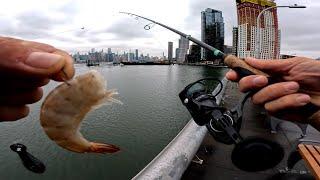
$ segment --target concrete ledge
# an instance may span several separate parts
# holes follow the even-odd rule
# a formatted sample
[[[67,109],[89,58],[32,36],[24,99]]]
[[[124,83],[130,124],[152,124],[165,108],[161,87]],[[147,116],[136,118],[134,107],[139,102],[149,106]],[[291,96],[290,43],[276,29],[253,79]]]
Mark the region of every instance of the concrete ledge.
[[[202,142],[203,139],[207,133],[207,130],[205,126],[199,126],[191,119],[186,125],[179,133],[159,154],[141,171],[132,179],[138,180],[142,179],[155,180],[173,180],[180,179],[182,175],[192,160],[194,156]],[[225,91],[227,80],[223,79],[222,81],[223,85],[223,89],[221,93],[217,97],[217,103],[220,104],[223,95]],[[217,87],[213,93],[214,94],[218,91],[220,87]]]

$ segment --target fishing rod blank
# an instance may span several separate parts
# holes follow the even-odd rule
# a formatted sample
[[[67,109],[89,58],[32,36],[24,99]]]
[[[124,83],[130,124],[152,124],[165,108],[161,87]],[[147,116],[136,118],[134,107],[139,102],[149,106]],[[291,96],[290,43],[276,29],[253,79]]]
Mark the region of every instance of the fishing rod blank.
[[[127,12],[119,12],[122,14],[126,14],[128,15],[137,17],[148,21],[163,27],[175,33],[180,35],[185,38],[206,49],[213,52],[215,56],[216,56],[223,59],[225,64],[230,68],[236,71],[241,78],[250,75],[263,75],[267,77],[271,77],[269,75],[259,70],[254,68],[249,65],[244,61],[233,55],[223,53],[223,52],[218,49],[211,46],[193,37],[173,28],[156,21],[153,20],[139,15]]]

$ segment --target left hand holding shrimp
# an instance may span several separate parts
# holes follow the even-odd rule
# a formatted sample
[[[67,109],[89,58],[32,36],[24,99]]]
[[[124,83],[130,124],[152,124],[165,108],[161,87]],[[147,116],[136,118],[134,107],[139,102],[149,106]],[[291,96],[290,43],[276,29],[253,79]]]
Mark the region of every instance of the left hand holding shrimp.
[[[67,52],[57,49],[49,45],[36,42],[22,40],[5,37],[0,37],[0,76],[4,84],[0,90],[0,121],[12,121],[20,119],[28,115],[29,111],[27,104],[35,103],[41,99],[43,93],[40,87],[46,85],[49,81],[51,79],[59,81],[67,80],[72,78],[74,74],[73,60],[68,54]]]

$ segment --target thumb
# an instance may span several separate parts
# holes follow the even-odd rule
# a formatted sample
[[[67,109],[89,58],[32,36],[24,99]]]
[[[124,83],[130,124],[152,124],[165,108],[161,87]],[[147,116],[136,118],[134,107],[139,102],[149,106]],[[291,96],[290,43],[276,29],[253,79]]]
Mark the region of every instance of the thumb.
[[[273,73],[277,73],[286,72],[287,70],[291,68],[294,63],[294,61],[286,59],[284,60],[266,60],[251,58],[246,58],[245,61],[251,66],[257,69],[268,72]]]
[[[15,67],[19,69],[21,68],[22,73],[24,73],[36,76],[49,76],[49,77],[56,73],[57,73],[64,67],[65,63],[64,57],[58,54],[43,52],[33,52],[29,54],[29,55],[21,66],[22,67]]]
[[[24,58],[21,59],[21,61],[14,62],[9,60],[7,61],[1,61],[0,66],[1,73],[9,75],[16,76],[47,78],[58,80],[70,79],[73,75],[73,70],[70,75],[69,64],[69,58],[66,57],[57,53],[39,52],[32,52]],[[65,73],[61,74],[62,71],[65,71]],[[68,71],[64,70],[68,67]]]
[[[40,52],[35,52],[31,53],[27,59],[26,58],[25,64],[32,67],[31,72],[35,75],[37,74],[47,76],[45,77],[50,78],[59,81],[67,80],[73,77],[74,73],[73,62],[72,58],[66,53],[60,50],[56,51],[52,53]]]
[[[31,77],[48,78],[56,80],[64,80],[72,78],[74,74],[73,61],[71,57],[65,52],[61,50],[55,48],[49,45],[35,42],[3,37],[0,37],[0,75],[5,75],[2,77],[10,77],[14,76],[23,77]]]

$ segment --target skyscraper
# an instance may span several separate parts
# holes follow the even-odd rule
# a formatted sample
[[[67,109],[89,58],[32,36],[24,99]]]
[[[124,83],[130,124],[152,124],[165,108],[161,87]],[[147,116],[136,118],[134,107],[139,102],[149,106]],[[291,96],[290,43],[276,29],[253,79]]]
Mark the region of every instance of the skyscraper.
[[[170,64],[172,62],[173,52],[173,42],[168,42],[168,58]]]
[[[263,59],[278,59],[280,55],[280,31],[278,28],[278,24],[277,9],[275,8],[265,12],[262,16],[260,20],[259,30],[256,21],[257,23],[257,18],[260,12],[264,9],[268,7],[276,6],[275,0],[236,0],[237,4],[238,18],[238,45],[237,54],[239,58],[244,58],[249,56],[254,57],[260,56]],[[260,31],[260,44],[261,54],[257,55],[257,39],[258,41],[257,34]]]
[[[192,44],[190,48],[189,54],[187,55],[187,59],[188,63],[195,63],[200,61],[201,57],[201,48],[200,46],[196,44]]]
[[[218,49],[223,51],[224,45],[224,23],[221,11],[216,10],[208,8],[206,10],[201,12],[201,37],[202,41]],[[212,52],[202,48],[201,57],[204,60],[208,60],[206,61],[218,59],[217,58]]]
[[[138,49],[136,49],[135,52],[135,60],[138,61],[139,60]]]
[[[185,60],[187,52],[189,48],[189,40],[181,36],[181,38],[179,40],[179,46],[176,50],[176,61],[179,63],[183,63]]]
[[[233,27],[233,39],[232,50],[232,54],[236,56],[237,56],[238,52],[237,50],[238,48],[238,29],[237,27]]]
[[[114,60],[113,54],[111,48],[108,48],[107,57],[107,61],[109,62],[113,62]]]

